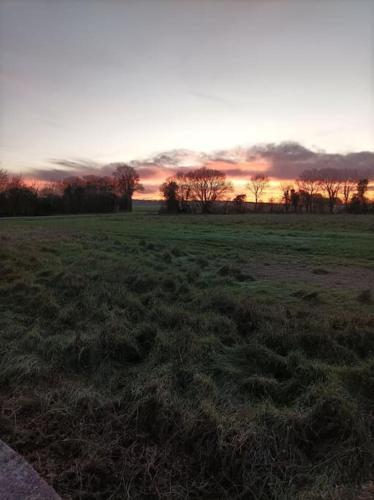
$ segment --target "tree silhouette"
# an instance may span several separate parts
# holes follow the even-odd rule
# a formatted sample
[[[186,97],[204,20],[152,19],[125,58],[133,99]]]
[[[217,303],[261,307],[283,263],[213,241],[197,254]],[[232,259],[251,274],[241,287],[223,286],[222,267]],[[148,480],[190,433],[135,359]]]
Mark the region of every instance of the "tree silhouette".
[[[291,205],[293,209],[293,210],[296,214],[298,211],[300,199],[300,193],[296,191],[296,190],[292,188],[290,192],[290,197]]]
[[[122,208],[126,211],[132,211],[132,200],[133,194],[137,191],[143,191],[144,189],[140,181],[139,175],[134,168],[124,163],[119,163],[111,165],[116,167],[113,173],[113,176],[115,180],[115,187],[122,200]]]
[[[292,185],[288,184],[282,184],[281,182],[280,187],[282,194],[282,200],[284,204],[286,213],[288,213],[289,209],[291,205],[291,194],[293,189]]]
[[[224,198],[232,189],[232,185],[226,181],[226,174],[218,170],[203,167],[192,171],[187,174],[190,188],[191,199],[197,202],[201,209],[202,213],[208,213],[210,210],[213,203]]]
[[[300,193],[302,193],[305,205],[306,212],[314,212],[314,197],[318,194],[320,186],[319,181],[319,174],[317,168],[312,170],[307,170],[302,173],[297,181]]]
[[[6,170],[4,169],[0,169],[0,192],[4,191],[6,189],[8,182],[8,174]]]
[[[171,178],[165,181],[160,187],[160,191],[164,199],[166,211],[172,213],[176,213],[180,210],[179,189],[178,183]]]
[[[357,184],[357,195],[361,202],[364,203],[366,202],[366,196],[365,196],[368,189],[368,185],[369,183],[368,179],[360,179]]]
[[[248,190],[253,194],[255,201],[255,211],[257,211],[258,207],[258,203],[260,202],[261,198],[261,197],[268,186],[269,182],[269,178],[267,176],[260,174],[251,177],[250,181],[247,185]]]
[[[242,193],[244,194],[238,194],[238,195],[234,197],[233,202],[234,210],[239,213],[244,213],[245,211],[246,194]]]
[[[343,179],[342,182],[342,192],[344,205],[346,209],[348,208],[350,201],[357,183],[356,181],[351,174],[345,174]]]
[[[37,190],[32,187],[28,187],[21,176],[16,175],[11,177],[6,186],[6,190],[2,193],[6,195],[4,198],[7,214],[13,216],[21,215],[22,216],[26,216],[35,215],[37,208]]]
[[[186,212],[190,209],[189,203],[191,200],[191,185],[189,177],[187,173],[179,172],[173,177],[174,182],[176,182],[178,186],[178,196],[180,211]]]
[[[326,194],[328,198],[330,214],[334,212],[334,208],[340,191],[342,182],[339,173],[336,169],[332,168],[319,169],[319,184],[321,188]]]

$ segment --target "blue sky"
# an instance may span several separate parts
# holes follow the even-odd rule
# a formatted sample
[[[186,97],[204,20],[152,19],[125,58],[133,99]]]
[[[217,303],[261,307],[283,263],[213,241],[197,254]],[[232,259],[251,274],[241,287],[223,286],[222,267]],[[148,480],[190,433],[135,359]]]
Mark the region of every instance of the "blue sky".
[[[0,0],[0,156],[1,166],[13,171],[47,167],[51,158],[84,158],[103,163],[144,157],[160,151],[181,148],[207,151],[240,145],[291,140],[332,152],[374,150],[374,2],[367,0],[283,0],[187,0]]]

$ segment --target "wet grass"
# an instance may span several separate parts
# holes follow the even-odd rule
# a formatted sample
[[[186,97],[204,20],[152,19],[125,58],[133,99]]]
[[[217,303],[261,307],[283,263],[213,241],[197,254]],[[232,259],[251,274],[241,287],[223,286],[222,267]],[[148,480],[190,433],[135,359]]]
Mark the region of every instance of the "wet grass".
[[[371,275],[374,269],[374,219],[369,216],[200,216],[163,217],[146,210],[129,215],[62,217],[0,221],[0,437],[27,458],[64,498],[83,499],[163,498],[252,499],[320,499],[355,498],[373,476],[374,332],[374,311]]]

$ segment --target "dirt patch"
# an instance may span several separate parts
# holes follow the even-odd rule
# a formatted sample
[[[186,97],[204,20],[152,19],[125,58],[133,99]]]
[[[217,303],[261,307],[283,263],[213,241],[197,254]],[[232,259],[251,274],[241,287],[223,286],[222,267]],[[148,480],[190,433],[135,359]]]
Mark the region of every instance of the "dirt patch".
[[[278,263],[259,266],[256,271],[255,276],[257,280],[287,280],[291,282],[299,281],[313,286],[317,286],[325,288],[341,288],[357,290],[374,290],[374,270],[358,267],[349,266],[351,267],[340,266],[328,267],[308,265],[301,263]]]

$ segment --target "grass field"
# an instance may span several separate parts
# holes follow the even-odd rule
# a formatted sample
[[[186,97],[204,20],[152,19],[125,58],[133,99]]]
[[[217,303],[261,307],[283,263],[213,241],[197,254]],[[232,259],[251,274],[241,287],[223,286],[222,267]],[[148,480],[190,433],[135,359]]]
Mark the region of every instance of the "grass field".
[[[63,498],[80,499],[164,498],[245,499],[312,499],[365,498],[374,472],[374,216],[243,215],[223,216],[160,216],[149,207],[130,214],[0,220],[0,438],[24,455]]]

